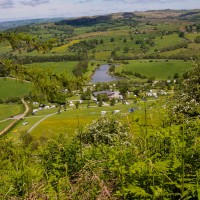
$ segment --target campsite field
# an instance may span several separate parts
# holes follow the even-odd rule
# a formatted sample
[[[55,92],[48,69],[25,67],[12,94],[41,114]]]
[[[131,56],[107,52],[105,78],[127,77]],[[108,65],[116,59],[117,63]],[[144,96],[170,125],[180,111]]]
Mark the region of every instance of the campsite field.
[[[62,112],[59,114],[55,114],[50,116],[36,126],[30,133],[36,140],[42,137],[52,138],[57,136],[60,134],[64,134],[70,137],[74,135],[78,128],[83,129],[93,121],[101,117],[101,111],[106,111],[107,115],[111,115],[114,110],[120,110],[119,117],[123,123],[129,123],[130,126],[132,126],[134,132],[140,132],[139,127],[135,121],[138,116],[143,124],[144,120],[144,103],[134,104],[131,100],[129,105],[126,105],[119,103],[114,106],[107,106],[99,107],[95,106],[87,108],[85,107],[80,107],[78,110],[73,107],[67,110]],[[18,123],[16,127],[9,132],[9,136],[11,136],[16,139],[19,137],[22,132],[29,130],[32,126],[45,117],[45,115],[40,115],[30,116],[24,119]],[[151,105],[151,109],[149,109],[148,116],[148,123],[155,125],[159,123],[159,114],[160,110],[154,108],[160,107],[161,103],[157,106],[156,101],[150,101],[146,103],[147,107]],[[132,107],[138,109],[133,113],[128,113],[128,110]],[[55,109],[44,113],[46,112],[40,114],[46,114],[55,113]],[[29,123],[25,126],[21,124],[25,121]]]
[[[116,70],[118,72],[122,72],[122,70],[126,71],[137,72],[143,75],[145,75],[149,77],[154,77],[157,79],[164,79],[166,80],[169,76],[172,77],[173,77],[174,74],[177,73],[180,75],[182,75],[183,74],[185,70],[189,69],[192,65],[192,62],[188,61],[187,62],[179,60],[136,60],[134,61],[129,61],[129,64],[123,64],[117,67]]]

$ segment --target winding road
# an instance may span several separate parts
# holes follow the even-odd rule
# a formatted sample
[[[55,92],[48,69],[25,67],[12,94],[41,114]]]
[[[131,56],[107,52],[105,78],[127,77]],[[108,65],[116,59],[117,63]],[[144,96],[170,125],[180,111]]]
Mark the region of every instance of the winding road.
[[[0,132],[0,136],[1,136],[7,132],[16,122],[25,117],[28,112],[29,112],[29,108],[28,104],[23,100],[25,99],[21,99],[23,104],[25,108],[25,109],[24,113],[17,115],[12,118],[8,118],[4,120],[0,121],[2,122],[10,120],[14,120],[12,123],[7,126],[4,130]]]
[[[58,112],[54,113],[53,113],[46,116],[33,125],[27,132],[28,133],[29,133],[37,126],[43,121],[48,118],[56,114],[58,114]],[[64,111],[59,111],[62,112]]]

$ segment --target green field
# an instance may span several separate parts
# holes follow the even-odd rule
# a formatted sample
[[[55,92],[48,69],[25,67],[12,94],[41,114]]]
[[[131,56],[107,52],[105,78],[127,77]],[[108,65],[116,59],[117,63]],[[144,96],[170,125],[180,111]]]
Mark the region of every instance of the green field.
[[[10,117],[13,116],[17,115],[23,112],[23,106],[20,104],[0,104],[0,120],[2,120]]]
[[[169,23],[165,22],[167,23],[157,24],[156,28],[157,26],[157,30],[162,31],[174,31],[178,30],[179,26],[179,24],[175,23]]]
[[[167,62],[164,60],[151,60],[154,62],[152,62],[149,60],[137,60],[133,61],[129,61],[129,64],[125,65],[125,64],[118,66],[116,69],[117,72],[121,72],[122,70],[126,71],[137,72],[143,75],[145,75],[149,77],[154,77],[154,75],[156,79],[167,79],[170,75],[172,78],[174,74],[177,73],[180,75],[184,73],[184,71],[191,67],[192,66],[192,62],[188,61],[186,62],[178,60],[168,60],[168,62]]]
[[[74,76],[72,72],[72,71],[78,62],[76,61],[69,61],[65,62],[49,62],[37,63],[26,65],[29,66],[38,66],[44,68],[52,68],[54,72],[59,74],[63,72],[67,72],[70,76]]]
[[[142,109],[142,103],[139,105],[134,104],[130,101],[130,105],[124,105],[120,103],[114,106],[95,107],[85,108],[80,107],[77,111],[73,106],[70,110],[64,111],[59,114],[55,114],[49,117],[43,121],[31,131],[31,135],[35,138],[38,139],[43,136],[50,138],[54,137],[60,134],[64,134],[69,136],[73,136],[75,132],[78,128],[78,123],[81,129],[83,129],[94,120],[98,119],[101,115],[101,111],[107,111],[107,114],[111,114],[115,110],[120,110],[120,114],[126,114],[122,118],[123,121],[128,121],[131,123],[133,122],[133,118],[139,117],[144,120],[144,109],[138,110],[134,113],[128,113],[128,110],[132,107],[138,108],[141,107]],[[38,114],[40,115],[36,116],[31,116],[20,121],[20,123],[9,132],[9,136],[17,139],[21,133],[28,130],[37,122],[46,116]],[[151,125],[153,122],[155,126],[158,122],[157,114],[154,113],[158,111],[150,111],[148,114],[148,121]],[[56,109],[46,111],[40,113],[45,114],[55,113]],[[134,123],[133,128],[134,131],[138,132],[139,127]],[[21,125],[25,121],[29,123],[25,126]],[[154,105],[154,102],[148,102],[147,105]]]
[[[7,53],[11,51],[12,49],[10,45],[8,44],[0,44],[0,53]]]
[[[81,42],[78,40],[73,40],[68,43],[64,45],[57,47],[53,48],[51,51],[55,53],[67,52],[65,51],[69,48],[68,47],[72,45]]]
[[[197,36],[200,36],[200,33],[188,33],[187,35],[186,33],[186,38],[187,38],[193,41],[195,40]]]
[[[186,42],[187,41],[183,38],[181,38],[177,35],[179,34],[174,34],[170,35],[167,35],[162,37],[158,37],[153,41],[155,42],[155,46],[151,48],[149,52],[152,53],[153,53],[153,52],[156,48],[157,50],[169,47],[173,47],[174,46],[179,45]]]
[[[75,107],[70,108],[70,110],[65,111],[60,114],[56,114],[48,118],[39,124],[31,133],[34,137],[38,138],[44,135],[48,137],[53,137],[60,134],[60,133],[69,134],[74,134],[75,131],[78,127],[78,122],[77,115],[78,113],[79,122],[81,127],[86,126],[84,125],[89,124],[94,120],[101,116],[101,112],[102,110],[109,111],[111,114],[111,111],[118,109],[122,112],[127,112],[131,105],[124,105],[120,104],[118,105],[113,107],[107,106],[109,107],[99,107],[85,108],[81,108],[76,111]],[[54,109],[46,111],[41,111],[41,113],[38,112],[38,116],[30,116],[30,117],[23,120],[14,128],[10,131],[11,135],[19,136],[20,131],[21,132],[26,131],[32,127],[36,122],[45,117],[43,114],[47,114],[54,113],[58,110],[57,109]],[[29,125],[24,126],[21,124],[25,121],[27,121]],[[14,132],[17,130],[16,134]]]
[[[0,122],[0,131],[4,130],[5,128],[13,122],[13,120],[7,120],[9,121]]]
[[[25,132],[41,119],[44,117],[40,116],[31,116],[31,118],[26,119],[28,118],[26,118],[19,121],[16,126],[11,129],[8,133],[8,137],[10,137],[10,138],[15,140],[16,139],[17,141],[21,133]],[[23,125],[23,122],[28,122],[28,124],[27,125]]]
[[[31,88],[31,84],[27,82],[20,82],[16,80],[12,79],[4,78],[0,78],[0,98],[5,99],[7,99],[9,97],[23,97],[25,95],[29,94],[29,92]]]

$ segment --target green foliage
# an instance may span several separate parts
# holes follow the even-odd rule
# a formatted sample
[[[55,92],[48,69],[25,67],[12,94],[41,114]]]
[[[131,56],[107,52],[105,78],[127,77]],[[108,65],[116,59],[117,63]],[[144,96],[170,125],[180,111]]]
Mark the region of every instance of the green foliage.
[[[80,126],[76,136],[71,141],[62,135],[57,138],[46,141],[41,139],[40,143],[35,143],[32,137],[26,134],[22,135],[19,143],[14,143],[2,138],[0,145],[0,173],[3,178],[0,180],[2,197],[15,198],[31,198],[84,199],[140,199],[181,199],[197,198],[199,191],[199,158],[200,154],[199,131],[199,120],[191,120],[186,122],[180,126],[168,124],[167,115],[163,118],[163,124],[156,126],[149,125],[147,114],[152,112],[151,107],[147,107],[144,101],[144,120],[134,118],[130,120],[128,116],[124,116],[114,115],[101,117],[83,130]],[[140,133],[136,132],[132,127],[132,123],[137,123],[140,128]],[[120,120],[127,117],[127,123]]]
[[[80,51],[80,50],[84,52],[85,51],[93,49],[97,46],[95,45],[98,45],[99,41],[96,39],[92,40],[90,40],[88,41],[84,40],[79,42],[79,43],[74,44],[70,46],[69,45],[69,50],[72,52]]]
[[[0,63],[0,77],[7,77],[10,73],[11,72],[7,70],[6,66],[5,66]]]
[[[109,68],[109,72],[111,73],[115,73],[115,65],[111,65]]]
[[[98,94],[97,97],[97,101],[108,101],[108,97],[107,94]]]
[[[44,42],[40,41],[36,38],[31,37],[30,35],[21,33],[17,34],[13,33],[0,33],[0,43],[3,41],[8,41],[14,50],[18,50],[20,53],[25,50],[30,49],[34,49],[38,51],[38,52],[43,51],[41,52],[46,52],[47,50],[52,49],[54,42],[55,44],[56,39],[53,39],[53,38],[49,40]]]
[[[112,98],[110,101],[110,106],[114,106],[116,102],[115,98]]]
[[[196,44],[197,43],[200,43],[200,36],[197,36],[195,39]]]
[[[99,42],[101,44],[105,43],[104,42],[102,38]]]
[[[179,74],[177,73],[175,73],[173,78],[176,79],[180,78]]]
[[[200,113],[199,107],[200,95],[200,89],[199,91],[200,85],[200,65],[199,61],[196,61],[193,68],[189,69],[187,72],[187,76],[188,78],[183,80],[180,84],[179,90],[177,91],[177,95],[175,96],[176,102],[175,100],[176,105],[174,105],[173,110],[175,114],[176,112],[179,116],[179,113],[183,114],[183,115],[191,117],[198,116]]]
[[[119,87],[119,91],[121,95],[122,95],[124,99],[126,99],[127,93],[129,89],[128,87],[128,83],[126,82],[120,82],[122,83],[118,85],[120,86],[116,85]]]
[[[88,65],[88,61],[81,61],[81,63],[80,61],[72,71],[75,76],[78,77],[83,76],[83,74],[87,71]]]
[[[109,90],[109,84],[105,83],[97,83],[95,86],[95,91],[100,91]]]
[[[81,99],[84,100],[90,100],[91,98],[91,92],[89,88],[87,88],[87,90],[81,94]]]
[[[184,32],[180,32],[178,33],[179,37],[183,37],[182,38],[185,36]]]
[[[116,39],[112,38],[111,37],[110,42],[114,42],[115,40]]]
[[[97,145],[102,144],[111,145],[115,144],[115,142],[119,140],[122,142],[127,136],[127,132],[126,127],[123,126],[116,118],[116,117],[111,116],[113,117],[103,117],[93,123],[83,132],[81,136],[82,142],[86,144]]]
[[[98,24],[96,27],[82,27],[78,30],[69,26],[55,25],[60,31],[67,30],[70,35],[75,30],[78,34],[87,32],[86,36],[79,37],[94,37],[90,39],[86,39],[70,47],[70,55],[55,55],[26,57],[21,59],[24,63],[53,61],[74,60],[81,61],[74,70],[77,77],[82,76],[87,70],[88,63],[84,60],[92,59],[106,50],[107,60],[111,55],[111,61],[118,58],[123,53],[123,59],[132,55],[139,61],[128,61],[120,73],[128,76],[132,75],[138,78],[148,78],[151,83],[154,76],[160,79],[165,79],[169,76],[179,79],[179,83],[174,84],[177,91],[171,101],[167,99],[163,108],[158,108],[143,102],[138,105],[140,116],[126,114],[122,116],[118,114],[106,115],[93,122],[83,129],[80,124],[81,119],[85,125],[87,113],[82,114],[80,120],[78,114],[78,102],[76,106],[76,117],[72,111],[64,112],[70,119],[71,124],[61,118],[63,113],[55,116],[53,122],[56,127],[55,119],[64,121],[64,126],[78,126],[77,134],[73,136],[63,131],[66,135],[62,135],[48,140],[44,137],[37,139],[24,132],[17,140],[2,137],[0,141],[0,199],[78,199],[82,200],[95,199],[147,199],[162,200],[193,199],[199,199],[200,193],[199,185],[200,175],[200,132],[199,128],[200,100],[199,85],[200,65],[197,61],[195,66],[184,74],[184,81],[179,77],[184,69],[190,67],[191,62],[152,60],[163,56],[162,52],[173,54],[176,50],[187,51],[188,41],[181,37],[187,37],[182,32],[177,34],[178,26],[172,27],[170,22],[155,25],[150,22],[144,24],[133,20],[137,17],[126,12],[127,19],[116,19],[109,22],[111,24],[99,24],[102,18],[95,18],[79,20],[70,20],[70,22],[79,25],[83,22],[87,24]],[[45,100],[61,104],[65,103],[67,97],[75,90],[81,89],[83,78],[70,78],[65,73],[57,74],[50,69],[43,69],[35,67],[26,68],[14,61],[1,60],[0,73],[4,76],[12,74],[21,80],[25,79],[31,81],[33,86],[32,96],[40,100]],[[12,54],[25,51],[41,51],[45,53],[54,46],[55,39],[42,41],[24,34],[0,33],[0,42],[8,41],[14,50]],[[133,85],[125,81],[120,81],[115,85],[126,100],[127,93]],[[109,90],[109,84],[103,84],[97,83],[95,87],[96,91]],[[100,107],[108,99],[107,95],[99,95],[98,99]],[[100,31],[107,31],[100,35],[101,40],[93,33],[89,34],[91,30]],[[89,89],[80,96],[84,99],[89,99],[91,94]],[[187,28],[191,34],[194,29],[198,31],[199,25],[194,25]],[[140,88],[135,89],[135,83],[132,91],[137,95],[141,92]],[[158,119],[156,123],[151,119],[155,112]],[[168,86],[165,82],[160,81],[159,86]],[[65,42],[66,37],[60,36],[60,42]],[[126,37],[132,37],[131,41],[127,43]],[[101,108],[95,108],[94,116]],[[140,58],[151,58],[148,62]],[[162,32],[157,32],[158,29],[166,29]],[[50,132],[55,134],[52,125]],[[103,109],[110,111],[113,107],[107,108]],[[118,71],[112,67],[111,72]],[[181,55],[184,60],[187,56]],[[109,103],[114,104],[114,99]],[[144,84],[144,89],[148,88]]]

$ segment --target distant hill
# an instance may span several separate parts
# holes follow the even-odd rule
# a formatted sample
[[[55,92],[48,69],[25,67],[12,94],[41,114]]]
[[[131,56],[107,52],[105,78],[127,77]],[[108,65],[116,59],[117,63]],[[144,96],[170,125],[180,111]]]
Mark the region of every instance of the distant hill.
[[[200,9],[190,10],[175,10],[167,9],[165,10],[152,10],[141,12],[135,12],[136,15],[139,15],[148,19],[162,19],[166,18],[183,19],[187,19],[187,20],[195,18],[200,15]]]
[[[113,19],[122,18],[126,19],[137,18],[156,19],[161,19],[172,18],[176,19],[183,18],[195,18],[199,13],[200,15],[200,10],[197,9],[193,10],[175,10],[168,9],[164,10],[153,10],[138,12],[140,11],[132,12],[125,12],[115,13],[107,15],[98,16],[86,17],[80,17],[72,19],[64,19],[55,23],[57,25],[69,25],[78,27],[79,26],[90,26],[101,23],[107,23],[113,20]]]
[[[103,23],[108,23],[113,20],[115,19],[122,18],[127,19],[136,18],[157,19],[164,19],[168,18],[177,19],[185,19],[191,21],[196,21],[200,20],[200,9],[188,10],[175,10],[168,9],[164,10],[154,10],[144,11],[126,12],[112,13],[112,14],[97,16],[79,17],[71,19],[57,18],[32,19],[24,20],[12,21],[4,22],[0,22],[0,31],[4,31],[10,29],[32,24],[40,24],[44,23],[53,22],[57,25],[70,25],[75,27],[86,26],[92,26],[96,24]]]
[[[196,10],[194,11],[188,12],[183,14],[178,17],[181,19],[183,19],[195,22],[200,20],[200,10]]]
[[[55,22],[62,20],[64,18],[46,18],[42,19],[34,19],[20,20],[14,21],[0,22],[0,31],[4,31],[9,29],[18,27],[31,24],[35,23],[36,24],[40,23]]]
[[[80,26],[89,26],[94,25],[100,23],[105,23],[109,22],[112,18],[112,16],[108,15],[103,15],[105,16],[100,16],[88,17],[74,18],[76,19],[62,20],[61,21],[54,23],[57,25],[63,25]]]
[[[189,12],[181,15],[178,17],[187,17],[193,15],[200,14],[200,11],[195,11],[197,12]]]

